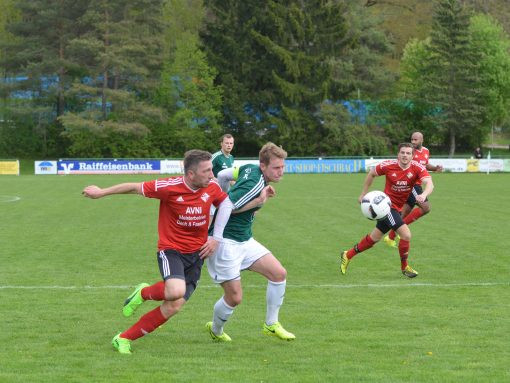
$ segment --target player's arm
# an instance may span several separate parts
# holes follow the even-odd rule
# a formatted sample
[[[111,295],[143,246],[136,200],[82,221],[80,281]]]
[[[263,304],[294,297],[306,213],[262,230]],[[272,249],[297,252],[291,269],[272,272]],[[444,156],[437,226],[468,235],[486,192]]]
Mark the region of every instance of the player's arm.
[[[201,247],[199,255],[202,260],[214,254],[217,247],[218,242],[223,238],[223,232],[225,227],[234,208],[234,206],[228,196],[219,204],[214,224],[213,236],[208,238],[207,242]]]
[[[443,166],[438,164],[439,165],[433,165],[429,163],[428,162],[425,166],[428,171],[441,172],[443,170]]]
[[[425,177],[421,179],[423,185],[425,186],[422,193],[416,197],[416,202],[421,203],[425,201],[427,197],[431,194],[434,188],[433,181],[432,183],[432,179],[429,175],[429,177]]]
[[[122,183],[106,188],[100,188],[95,185],[86,186],[82,192],[84,196],[92,199],[96,199],[101,198],[108,195],[119,194],[142,194],[142,183]]]
[[[218,183],[223,191],[227,192],[232,181],[236,181],[239,174],[239,168],[226,168],[228,169],[224,169],[219,172],[217,177]]]
[[[260,195],[241,207],[241,208],[233,211],[232,213],[235,214],[241,213],[248,210],[258,207],[261,207],[267,200],[268,199],[275,196],[276,195],[276,191],[275,190],[271,185],[268,185],[264,187],[265,188],[261,191]]]
[[[358,200],[360,204],[362,200],[362,199],[368,191],[373,182],[374,178],[378,176],[378,174],[376,173],[374,168],[371,168],[371,169],[367,175],[363,184],[362,191],[360,196]]]

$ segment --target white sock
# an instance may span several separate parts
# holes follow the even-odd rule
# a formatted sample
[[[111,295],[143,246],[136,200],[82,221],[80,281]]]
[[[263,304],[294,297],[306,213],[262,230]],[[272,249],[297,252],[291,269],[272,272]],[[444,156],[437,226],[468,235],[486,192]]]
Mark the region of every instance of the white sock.
[[[219,335],[223,334],[223,328],[225,324],[234,311],[234,308],[228,305],[225,301],[223,295],[215,304],[213,313],[212,330],[214,334]]]
[[[266,294],[267,309],[266,314],[266,319],[265,321],[267,325],[271,325],[278,322],[278,318],[279,310],[283,302],[286,286],[286,280],[279,282],[275,282],[268,280],[268,284]]]

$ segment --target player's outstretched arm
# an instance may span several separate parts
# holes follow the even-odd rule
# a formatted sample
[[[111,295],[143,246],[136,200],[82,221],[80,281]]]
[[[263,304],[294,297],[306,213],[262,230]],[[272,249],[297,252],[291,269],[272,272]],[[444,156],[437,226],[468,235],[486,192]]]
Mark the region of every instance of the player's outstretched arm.
[[[378,176],[374,169],[375,168],[372,168],[367,175],[364,182],[362,189],[362,191],[358,199],[358,202],[361,203],[362,199],[368,191],[373,182],[374,178]]]
[[[95,185],[86,186],[82,192],[84,196],[92,199],[96,199],[101,198],[108,195],[117,194],[142,194],[142,183],[122,183],[124,184],[119,184],[106,188],[100,188]]]
[[[443,168],[443,166],[438,164],[439,165],[433,165],[429,163],[426,164],[426,169],[430,171],[441,172],[442,172]]]

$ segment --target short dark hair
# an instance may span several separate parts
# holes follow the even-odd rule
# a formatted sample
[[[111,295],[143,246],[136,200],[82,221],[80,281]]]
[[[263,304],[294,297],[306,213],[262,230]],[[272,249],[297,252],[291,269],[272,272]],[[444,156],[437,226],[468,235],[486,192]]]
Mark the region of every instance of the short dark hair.
[[[408,147],[414,150],[414,147],[412,143],[404,142],[405,143],[400,143],[398,147],[398,151],[400,151],[400,149],[404,147]]]
[[[220,143],[223,143],[223,140],[226,138],[233,138],[231,139],[235,138],[230,134],[225,134],[223,135],[222,135],[220,139]]]
[[[184,161],[183,159],[184,167],[184,174],[187,174],[188,170],[196,171],[199,163],[205,161],[209,161],[212,159],[212,155],[206,151],[195,149],[187,151],[184,155]]]
[[[267,165],[270,163],[271,158],[275,158],[274,157],[278,158],[283,159],[287,158],[287,152],[282,148],[271,142],[267,142],[261,149],[259,153],[259,159],[260,163]]]

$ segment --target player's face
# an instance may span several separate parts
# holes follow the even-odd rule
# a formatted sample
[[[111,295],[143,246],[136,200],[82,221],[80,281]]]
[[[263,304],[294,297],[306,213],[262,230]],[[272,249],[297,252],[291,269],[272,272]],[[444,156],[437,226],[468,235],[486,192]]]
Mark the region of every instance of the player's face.
[[[413,157],[413,149],[409,147],[402,147],[399,152],[398,154],[398,158],[399,164],[403,167],[407,166],[411,161]]]
[[[207,187],[209,183],[214,177],[212,170],[212,161],[210,160],[208,161],[201,161],[198,165],[195,171],[191,170],[187,173],[189,174],[190,186],[196,189],[204,187]]]
[[[234,144],[234,139],[232,138],[224,138],[221,144],[221,148],[224,153],[228,154],[232,151]]]
[[[412,144],[415,149],[421,149],[423,142],[423,135],[419,133],[414,133],[411,137],[411,142]]]
[[[267,182],[279,182],[279,181],[283,175],[284,171],[284,159],[275,157],[272,157],[268,165],[261,163],[260,167],[265,178]]]

